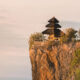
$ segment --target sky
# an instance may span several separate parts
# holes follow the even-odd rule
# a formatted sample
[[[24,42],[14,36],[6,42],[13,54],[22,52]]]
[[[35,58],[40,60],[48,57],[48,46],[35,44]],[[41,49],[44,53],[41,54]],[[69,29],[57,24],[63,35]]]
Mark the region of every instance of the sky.
[[[36,32],[40,32],[44,30],[45,29],[45,25],[48,23],[47,21],[54,16],[59,19],[60,22],[63,27],[62,28],[72,27],[76,29],[79,29],[80,23],[80,0],[0,0],[0,78],[10,78],[12,80],[11,78],[15,78],[18,80],[18,78],[24,80],[31,80],[31,66],[29,56],[28,42],[30,34]]]

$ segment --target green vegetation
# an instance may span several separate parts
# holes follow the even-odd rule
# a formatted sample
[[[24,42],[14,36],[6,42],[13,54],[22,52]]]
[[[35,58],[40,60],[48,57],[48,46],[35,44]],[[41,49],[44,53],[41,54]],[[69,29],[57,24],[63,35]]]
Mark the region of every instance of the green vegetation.
[[[78,38],[78,40],[76,40],[78,36],[79,39],[80,36],[80,28],[77,35],[76,33],[78,32],[76,30],[72,28],[67,28],[69,29],[65,29],[65,34],[61,37],[57,38],[60,40],[55,40],[54,38],[54,40],[49,42],[49,46],[53,46],[53,44],[57,44],[56,45],[60,43],[62,44],[63,43],[67,43],[71,42],[80,41]],[[29,41],[29,45],[30,47],[28,48],[31,48],[34,43],[34,41],[43,41],[45,38],[43,34],[41,33],[33,33],[35,34],[31,34]],[[77,60],[78,59],[75,59],[75,64]]]
[[[72,28],[68,28],[67,30],[66,28],[66,35],[70,41],[71,40],[73,39],[71,38],[76,38],[76,33],[77,31],[76,30]]]
[[[65,43],[73,41],[75,41],[77,31],[72,28],[69,28],[65,30],[65,35],[60,38],[61,43]]]
[[[60,40],[61,43],[67,43],[68,41],[68,37],[65,35],[61,37]]]
[[[79,28],[78,35],[78,41],[80,41],[80,30]]]
[[[76,69],[76,71],[75,80],[80,80],[80,69]]]
[[[78,32],[79,38],[80,36],[80,28]]]
[[[72,68],[76,68],[80,63],[80,49],[78,49],[75,51],[74,58],[71,63],[72,67]]]
[[[34,41],[43,41],[44,39],[44,37],[42,33],[33,33],[35,34],[31,34],[29,41],[29,48],[31,48],[34,43]]]
[[[48,49],[51,50],[52,50],[52,46],[56,46],[60,45],[60,41],[62,43],[67,43],[72,42],[76,40],[77,34],[80,38],[80,31],[79,29],[78,34],[77,33],[76,35],[77,31],[76,30],[72,28],[69,28],[65,30],[65,36],[64,34],[61,38],[60,36],[59,38],[52,41],[49,41],[48,39]],[[70,78],[74,77],[75,79],[76,80],[80,80],[80,48],[76,49],[74,53],[73,52],[74,56],[72,60],[70,66],[69,64],[70,70],[70,71],[68,75],[69,79]],[[29,48],[31,48],[35,41],[39,41],[37,42],[45,40],[45,38],[43,34],[41,33],[33,33],[35,34],[31,34],[29,41]],[[59,39],[60,39],[60,40],[59,41]]]
[[[71,63],[71,76],[73,76],[74,75],[75,77],[75,80],[80,80],[80,66],[79,68],[80,64],[80,49],[79,47],[76,51],[75,49],[74,57]],[[74,74],[75,73],[75,75]]]

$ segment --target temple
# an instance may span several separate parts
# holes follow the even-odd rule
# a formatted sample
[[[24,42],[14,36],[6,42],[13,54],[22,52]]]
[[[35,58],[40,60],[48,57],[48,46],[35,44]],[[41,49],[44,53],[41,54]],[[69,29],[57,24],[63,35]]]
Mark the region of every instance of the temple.
[[[42,32],[42,34],[46,34],[49,35],[48,39],[51,40],[58,39],[65,34],[64,33],[64,32],[60,30],[61,26],[59,25],[59,21],[54,17],[48,21],[50,23],[46,25],[47,30],[46,28],[46,30]]]

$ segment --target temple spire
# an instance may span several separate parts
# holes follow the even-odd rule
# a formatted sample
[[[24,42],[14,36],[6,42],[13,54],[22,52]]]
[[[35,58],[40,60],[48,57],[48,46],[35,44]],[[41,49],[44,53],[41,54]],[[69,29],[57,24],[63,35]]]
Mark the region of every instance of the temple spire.
[[[46,30],[42,32],[42,34],[46,34],[50,36],[48,37],[52,36],[56,37],[60,37],[62,36],[60,35],[65,33],[60,30],[61,26],[59,25],[59,21],[54,17],[52,18],[48,21],[50,23],[45,26],[47,29]]]
[[[59,23],[59,20],[58,20],[54,17],[52,18],[47,22],[54,23]]]

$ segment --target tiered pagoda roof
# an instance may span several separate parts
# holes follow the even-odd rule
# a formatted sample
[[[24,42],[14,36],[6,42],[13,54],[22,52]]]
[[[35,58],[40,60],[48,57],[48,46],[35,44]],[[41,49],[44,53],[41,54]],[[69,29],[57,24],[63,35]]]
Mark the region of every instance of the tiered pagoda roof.
[[[63,35],[64,34],[63,31],[62,31],[59,29],[47,29],[41,33],[49,35],[56,34],[53,36],[58,37],[59,37]]]
[[[58,23],[60,22],[54,17],[48,21],[50,23],[45,26],[49,29],[47,29],[41,33],[45,34],[50,35],[54,34],[55,37],[60,37],[62,33],[63,35],[63,32],[58,28],[62,28],[61,27]]]
[[[53,28],[51,27],[56,28],[60,28],[62,27],[58,24],[56,24],[50,23],[46,25],[46,27],[50,27]]]
[[[52,18],[47,22],[54,23],[59,23],[59,21],[54,17]]]

